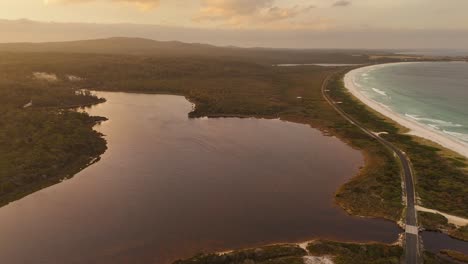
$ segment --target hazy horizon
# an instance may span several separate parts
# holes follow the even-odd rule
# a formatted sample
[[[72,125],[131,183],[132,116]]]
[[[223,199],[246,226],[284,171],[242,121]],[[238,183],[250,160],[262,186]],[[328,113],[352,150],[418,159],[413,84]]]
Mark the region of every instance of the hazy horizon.
[[[188,1],[176,0],[28,0],[17,1],[8,0],[0,2],[0,42],[37,42],[62,41],[116,37],[138,37],[164,41],[173,40],[211,44],[220,46],[233,45],[241,47],[382,49],[465,49],[468,45],[468,16],[464,13],[468,8],[468,1],[456,0],[445,2],[434,0],[381,0],[377,1],[353,0],[195,0]]]
[[[331,30],[326,32],[298,30],[290,31],[250,30],[222,29],[193,28],[175,27],[145,24],[115,23],[102,24],[94,23],[64,23],[35,21],[28,19],[8,20],[0,18],[0,31],[5,33],[0,35],[0,43],[31,42],[52,42],[69,41],[118,37],[126,37],[145,38],[160,41],[178,41],[190,43],[202,43],[220,46],[257,47],[275,48],[312,49],[375,49],[398,50],[467,50],[468,42],[468,30],[464,31],[399,30],[369,30],[343,31]]]

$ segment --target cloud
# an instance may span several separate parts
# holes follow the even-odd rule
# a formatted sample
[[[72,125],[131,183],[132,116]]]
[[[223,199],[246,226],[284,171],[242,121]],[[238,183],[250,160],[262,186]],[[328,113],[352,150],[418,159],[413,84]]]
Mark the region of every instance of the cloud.
[[[194,17],[194,21],[198,21],[199,22],[209,20],[227,20],[243,16],[249,16],[254,14],[265,8],[269,8],[273,6],[273,0],[259,0],[255,1],[249,0],[200,0],[201,8],[198,14]]]
[[[292,27],[304,27],[307,23],[303,21],[289,21],[310,11],[315,6],[301,6],[297,5],[292,7],[282,7],[276,6],[274,0],[258,0],[254,1],[250,0],[201,0],[201,8],[198,13],[193,17],[193,21],[199,23],[212,22],[218,22],[225,26],[237,27],[262,28],[287,28],[289,24]]]
[[[351,1],[343,0],[338,0],[340,1],[336,1],[333,5],[335,7],[341,7],[350,6],[352,4]]]
[[[289,8],[272,7],[267,10],[264,14],[263,19],[266,21],[274,21],[286,19],[289,19],[308,12],[312,9],[316,7],[314,6],[302,7],[296,6],[295,7]]]
[[[142,10],[148,10],[154,8],[158,6],[160,2],[160,0],[100,0],[101,1],[109,2],[114,3],[122,3],[134,5],[141,9]],[[48,5],[49,4],[57,3],[68,4],[73,4],[82,3],[95,2],[100,1],[98,0],[44,0],[44,4]]]

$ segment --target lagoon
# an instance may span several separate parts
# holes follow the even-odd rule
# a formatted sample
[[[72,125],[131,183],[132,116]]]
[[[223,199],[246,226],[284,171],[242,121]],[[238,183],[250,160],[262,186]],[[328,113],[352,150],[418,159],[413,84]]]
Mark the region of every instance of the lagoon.
[[[0,209],[0,259],[5,263],[151,263],[166,264],[178,258],[189,257],[201,251],[207,252],[247,247],[279,242],[298,242],[320,237],[339,240],[393,242],[397,240],[400,230],[393,222],[350,216],[334,204],[333,197],[339,186],[355,175],[364,163],[361,153],[336,138],[327,136],[309,126],[276,120],[228,118],[187,118],[194,106],[181,96],[98,92],[98,96],[106,98],[107,102],[86,109],[90,114],[107,117],[109,120],[95,127],[108,140],[108,150],[102,156],[100,161],[83,170],[71,179],[37,192]]]

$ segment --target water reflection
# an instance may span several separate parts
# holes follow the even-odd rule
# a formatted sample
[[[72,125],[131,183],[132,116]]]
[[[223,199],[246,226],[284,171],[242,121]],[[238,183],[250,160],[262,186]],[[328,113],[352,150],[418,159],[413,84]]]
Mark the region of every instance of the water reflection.
[[[452,238],[442,233],[436,232],[429,232],[427,231],[422,233],[422,238],[424,246],[424,249],[436,253],[438,253],[440,250],[447,249],[458,251],[468,255],[468,242],[463,241]]]

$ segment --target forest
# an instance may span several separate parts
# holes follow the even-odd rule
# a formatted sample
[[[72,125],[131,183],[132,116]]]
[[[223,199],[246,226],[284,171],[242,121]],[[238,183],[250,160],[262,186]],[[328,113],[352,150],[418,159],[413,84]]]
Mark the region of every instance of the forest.
[[[98,157],[106,150],[106,142],[99,133],[92,129],[95,124],[103,120],[99,117],[91,117],[87,114],[75,111],[68,108],[99,103],[104,100],[98,98],[85,91],[78,90],[70,80],[46,80],[34,76],[33,72],[22,70],[20,65],[11,65],[2,61],[0,69],[0,205],[6,204],[44,187],[57,183],[66,178],[71,177]]]

